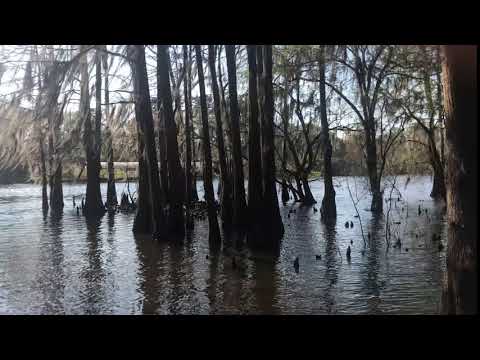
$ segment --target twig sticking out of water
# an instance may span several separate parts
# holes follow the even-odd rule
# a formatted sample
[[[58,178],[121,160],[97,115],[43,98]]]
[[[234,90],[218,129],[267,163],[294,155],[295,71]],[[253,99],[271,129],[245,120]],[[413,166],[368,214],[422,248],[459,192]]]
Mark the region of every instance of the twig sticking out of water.
[[[348,191],[354,207],[358,218],[359,220],[362,238],[364,243],[364,247],[367,244],[363,230],[363,226],[362,224],[361,217],[358,210],[357,205],[360,200],[359,200],[357,196],[357,202],[353,199],[353,195],[352,195],[350,187],[348,182],[348,178],[346,179],[347,187]]]

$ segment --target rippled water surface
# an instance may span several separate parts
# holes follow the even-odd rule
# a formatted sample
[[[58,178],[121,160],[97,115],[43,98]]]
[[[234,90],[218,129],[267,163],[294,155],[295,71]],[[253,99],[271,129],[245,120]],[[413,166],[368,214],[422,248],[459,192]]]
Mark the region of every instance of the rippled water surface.
[[[348,182],[354,197],[361,197],[358,207],[361,218],[354,217],[356,213],[347,189],[347,178],[334,178],[338,216],[336,225],[328,228],[321,223],[319,212],[291,203],[280,207],[285,226],[285,234],[278,257],[250,252],[242,245],[216,253],[208,250],[208,221],[196,221],[193,233],[181,244],[172,244],[133,237],[132,231],[133,214],[106,215],[98,221],[89,223],[74,211],[71,196],[83,193],[86,185],[64,185],[65,207],[62,217],[43,216],[41,209],[41,187],[29,184],[0,185],[0,313],[5,314],[433,314],[438,312],[445,261],[445,251],[439,251],[437,242],[431,242],[432,233],[441,234],[441,240],[446,246],[444,217],[441,204],[434,203],[429,196],[431,181],[429,177],[415,177],[405,189],[405,177],[399,177],[396,182],[403,195],[402,200],[392,202],[390,217],[394,217],[394,231],[402,238],[402,249],[385,247],[385,219],[388,206],[385,202],[384,218],[374,219],[368,210],[370,199],[365,193],[365,179],[349,177]],[[323,194],[323,182],[312,182],[312,192],[320,205]],[[365,247],[363,242],[360,219],[366,239],[368,231],[373,235]],[[294,272],[293,261],[298,255],[300,263],[299,273]],[[347,261],[345,254],[349,244],[352,250],[351,261]],[[120,183],[116,185],[119,195],[126,185]],[[345,228],[346,220],[354,222],[354,228]],[[232,266],[232,252],[236,257],[237,267]],[[102,195],[106,195],[106,184],[102,184]],[[200,198],[203,192],[200,181],[198,187]],[[417,215],[420,204],[423,215]],[[288,216],[290,209],[297,211]]]

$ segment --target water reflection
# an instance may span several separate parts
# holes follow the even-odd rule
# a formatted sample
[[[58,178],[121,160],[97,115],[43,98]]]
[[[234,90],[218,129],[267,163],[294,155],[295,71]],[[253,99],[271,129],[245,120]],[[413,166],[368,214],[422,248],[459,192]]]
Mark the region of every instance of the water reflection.
[[[100,217],[94,217],[92,218],[85,218],[85,223],[87,227],[87,236],[86,240],[87,246],[87,252],[86,256],[87,260],[87,264],[82,270],[80,275],[84,280],[85,289],[81,297],[83,312],[87,314],[98,314],[109,310],[102,309],[101,305],[105,296],[104,281],[105,274],[102,264],[102,252],[100,251],[102,243],[102,234],[100,226],[102,218]]]
[[[338,273],[337,262],[338,250],[336,242],[336,221],[330,221],[327,223],[322,223],[323,230],[325,235],[325,266],[324,279],[326,285],[324,291],[324,301],[326,305],[326,311],[329,313],[335,312],[335,297],[334,292],[338,279]]]
[[[353,314],[376,313],[414,314],[435,313],[439,302],[445,265],[445,251],[438,250],[438,241],[431,240],[433,233],[440,234],[445,245],[446,229],[443,208],[428,197],[430,185],[425,178],[415,178],[401,196],[409,201],[392,206],[392,221],[400,223],[397,227],[402,240],[402,250],[385,248],[385,217],[374,218],[368,210],[370,198],[366,196],[358,203],[364,234],[371,233],[371,241],[364,247],[359,223],[346,187],[337,185],[337,223],[323,224],[312,207],[302,207],[291,202],[279,208],[286,228],[280,248],[274,253],[251,252],[245,244],[245,233],[222,234],[226,241],[221,248],[212,248],[208,242],[208,221],[196,221],[194,230],[187,232],[184,242],[155,241],[150,238],[134,237],[132,232],[133,214],[111,214],[95,220],[87,220],[68,205],[59,216],[49,213],[44,216],[41,210],[41,187],[34,185],[0,186],[0,313],[110,314],[236,314],[243,313],[266,314],[319,314],[332,313]],[[84,185],[64,184],[65,204],[71,203],[71,196],[84,192]],[[311,184],[312,194],[321,202],[324,183],[316,181]],[[296,257],[300,258],[298,275],[292,265]],[[347,246],[351,246],[351,263],[346,262]],[[345,228],[345,221],[352,221],[356,226]],[[356,181],[349,182],[354,193]],[[106,184],[102,184],[102,194],[106,194]],[[345,179],[337,178],[335,183],[344,183]],[[418,205],[424,210],[419,216]]]
[[[41,234],[40,241],[42,245],[40,253],[39,260],[43,265],[40,272],[37,273],[36,284],[37,289],[43,294],[43,304],[40,309],[40,314],[64,313],[64,278],[63,265],[64,259],[62,238],[63,228],[63,214],[51,212],[50,216],[44,217],[44,227],[45,231]]]
[[[135,240],[139,263],[139,274],[140,284],[139,289],[142,296],[141,305],[142,303],[142,314],[154,314],[159,312],[161,303],[160,300],[160,293],[162,290],[162,283],[158,280],[162,278],[163,268],[163,255],[159,243],[148,236],[135,236]]]

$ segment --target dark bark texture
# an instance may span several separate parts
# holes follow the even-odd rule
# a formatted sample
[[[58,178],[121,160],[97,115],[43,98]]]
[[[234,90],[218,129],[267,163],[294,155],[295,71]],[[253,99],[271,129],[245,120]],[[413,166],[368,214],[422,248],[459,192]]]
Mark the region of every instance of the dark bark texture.
[[[210,140],[208,120],[208,113],[206,100],[204,79],[201,48],[198,44],[195,47],[196,59],[199,82],[201,109],[203,147],[204,159],[204,174],[203,179],[204,185],[205,197],[207,204],[207,208],[209,224],[209,242],[212,244],[219,244],[221,240],[217,217],[212,179],[212,160]]]
[[[101,140],[100,136],[101,114],[101,110],[100,106],[101,100],[101,65],[98,53],[96,55],[96,107],[94,128],[92,130],[92,125],[90,107],[90,100],[88,78],[88,67],[86,55],[82,56],[81,67],[81,98],[80,103],[81,109],[81,113],[84,118],[84,136],[83,138],[87,164],[87,183],[84,214],[89,217],[93,217],[103,215],[105,210],[100,191],[100,160]]]
[[[325,85],[325,46],[320,47],[319,61],[319,75],[320,105],[320,114],[322,130],[322,137],[324,157],[323,177],[324,179],[324,196],[322,202],[320,211],[322,220],[326,221],[326,222],[336,218],[336,212],[335,191],[333,185],[332,162],[331,163],[332,155],[332,145],[330,140],[328,119],[327,118],[326,90]]]
[[[220,196],[220,200],[222,224],[227,227],[231,226],[233,212],[232,205],[232,200],[231,183],[228,174],[225,148],[221,110],[220,98],[215,67],[215,50],[213,45],[208,45],[208,54],[210,74],[214,105],[214,109],[216,122],[216,135],[217,141],[220,172],[220,181],[219,188],[221,189]]]
[[[443,309],[447,314],[476,314],[478,310],[477,255],[477,213],[478,209],[477,200],[478,193],[477,144],[478,117],[477,100],[477,46],[459,46],[443,46],[442,79],[444,94],[444,103],[446,119],[447,163],[447,210],[448,232],[447,261],[447,278],[444,296]]]
[[[191,129],[191,93],[189,85],[191,78],[191,64],[189,58],[189,47],[183,44],[183,57],[184,65],[186,68],[187,73],[184,82],[184,91],[185,113],[185,136],[186,148],[185,171],[185,182],[186,186],[185,191],[186,221],[186,229],[192,229],[194,225],[193,219],[191,214],[192,194],[192,152]]]
[[[240,132],[240,115],[238,103],[237,90],[236,65],[235,54],[235,45],[225,45],[225,50],[227,63],[229,98],[232,139],[233,155],[233,177],[234,183],[233,206],[233,226],[245,226],[247,222],[246,213],[245,187],[244,182]]]
[[[135,99],[135,113],[137,122],[137,126],[139,150],[139,190],[138,207],[133,230],[135,233],[146,234],[151,234],[155,237],[161,237],[165,236],[165,218],[161,204],[161,192],[156,151],[152,111],[145,57],[145,50],[143,45],[133,45],[129,47],[129,55],[131,59]]]
[[[261,222],[263,215],[262,171],[261,162],[260,133],[258,106],[257,83],[256,45],[247,45],[249,76],[249,84],[248,93],[249,99],[248,150],[249,154],[248,169],[249,173],[248,184],[248,209],[250,229],[250,235],[254,238],[254,242],[263,236],[261,230],[262,229]]]
[[[280,214],[276,184],[276,178],[274,132],[274,105],[272,69],[272,45],[265,45],[263,48],[263,74],[262,85],[264,86],[263,99],[263,123],[262,132],[263,176],[264,192],[263,196],[264,202],[264,231],[266,243],[265,245],[269,247],[278,247],[280,240],[283,236],[284,232],[284,226]]]
[[[162,100],[162,106],[165,129],[167,155],[168,177],[168,200],[169,204],[168,219],[168,225],[169,231],[183,237],[185,231],[184,222],[183,203],[184,197],[183,178],[179,156],[177,138],[177,131],[173,112],[171,88],[170,87],[168,60],[168,46],[159,44],[158,49],[159,82],[159,96]]]

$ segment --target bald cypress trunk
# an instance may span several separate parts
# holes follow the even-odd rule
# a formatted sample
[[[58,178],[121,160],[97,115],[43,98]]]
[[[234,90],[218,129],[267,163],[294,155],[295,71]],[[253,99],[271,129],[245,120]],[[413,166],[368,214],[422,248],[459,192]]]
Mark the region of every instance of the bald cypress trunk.
[[[233,205],[233,225],[238,226],[245,226],[247,222],[246,214],[245,188],[244,181],[242,155],[241,149],[240,128],[240,116],[237,93],[236,65],[235,56],[235,45],[225,45],[225,50],[227,63],[229,98],[230,113],[232,140],[233,154],[233,180],[234,184]]]
[[[39,141],[40,161],[41,165],[40,167],[41,171],[42,183],[42,208],[43,212],[47,212],[49,209],[48,200],[47,185],[47,181],[45,156],[45,152],[43,146],[43,138],[41,132],[40,127],[38,127],[39,131]]]
[[[109,94],[109,84],[108,61],[108,56],[106,53],[102,55],[103,68],[105,73],[104,77],[105,97],[105,113],[107,126],[106,135],[107,146],[108,168],[107,200],[107,207],[112,208],[118,204],[115,181],[114,161],[113,142],[113,135],[111,131],[111,124],[112,120],[110,111]],[[104,47],[106,51],[106,44]]]
[[[447,210],[448,232],[447,263],[447,279],[443,306],[443,310],[449,314],[476,314],[478,310],[477,255],[477,213],[478,209],[477,200],[478,193],[477,146],[478,113],[477,106],[477,46],[458,46],[442,46],[444,57],[442,63],[442,80],[444,92],[444,103],[446,119],[447,161]]]
[[[274,123],[274,102],[272,78],[272,45],[265,45],[263,48],[263,67],[262,86],[264,87],[263,98],[263,118],[264,120],[262,130],[263,177],[264,191],[263,195],[264,205],[264,220],[263,224],[266,243],[265,245],[269,247],[277,247],[281,238],[284,233],[284,226],[280,214],[275,179],[275,173],[276,169],[275,164]]]
[[[61,70],[58,63],[53,62],[47,77],[47,110],[49,133],[48,139],[49,149],[49,163],[50,203],[50,209],[55,212],[62,212],[64,205],[63,198],[62,175],[62,166],[60,157],[57,150],[59,135],[60,137],[60,124],[62,117],[62,115],[58,109],[58,100],[60,89],[60,72]]]
[[[172,97],[170,85],[168,66],[168,47],[165,45],[159,45],[157,49],[159,78],[159,96],[162,100],[162,105],[165,128],[168,174],[168,200],[169,204],[168,221],[168,227],[170,231],[180,236],[184,235],[185,229],[183,207],[183,178],[178,151],[177,134],[172,104]]]
[[[284,204],[290,200],[287,182],[287,171],[286,173],[288,158],[287,138],[288,130],[288,120],[289,116],[288,97],[288,86],[289,82],[288,79],[287,72],[285,72],[283,98],[283,119],[282,123],[283,127],[282,155],[282,167],[283,171],[282,182],[282,201]],[[296,202],[296,196],[297,195],[293,194],[295,199]]]
[[[191,77],[191,63],[189,60],[189,50],[187,46],[183,44],[183,61],[187,71],[185,80],[184,81],[184,91],[185,113],[185,136],[186,148],[185,171],[185,182],[186,186],[185,191],[186,219],[186,228],[191,230],[194,226],[193,219],[191,214],[192,194],[192,175],[191,160],[192,156],[191,125],[191,93],[189,85]]]
[[[138,207],[133,229],[134,233],[151,234],[155,237],[161,237],[165,236],[165,218],[161,204],[161,192],[155,142],[153,119],[148,80],[145,57],[145,50],[143,45],[129,45],[129,53],[131,60],[135,99],[135,113],[137,122],[137,126],[139,150],[139,188]]]
[[[335,191],[333,186],[332,171],[332,165],[331,161],[332,155],[332,146],[329,134],[329,126],[327,116],[326,94],[325,87],[325,46],[321,46],[319,59],[318,61],[319,67],[320,107],[321,114],[320,112],[322,131],[324,157],[324,175],[323,173],[324,181],[324,195],[320,211],[322,220],[329,221],[336,218],[336,212]]]
[[[89,217],[94,216],[103,215],[105,211],[100,192],[100,180],[99,176],[100,168],[100,151],[101,147],[100,136],[101,110],[100,111],[101,89],[101,67],[100,60],[96,54],[96,109],[94,129],[92,125],[90,107],[90,97],[89,92],[87,55],[86,54],[81,57],[80,65],[81,81],[81,89],[80,112],[84,118],[84,130],[83,139],[86,156],[87,166],[87,184],[86,193],[84,214]],[[85,48],[82,45],[81,51]]]
[[[165,122],[165,117],[163,107],[163,100],[161,95],[160,97],[162,84],[161,77],[161,67],[162,65],[160,56],[161,52],[160,49],[160,45],[157,45],[157,104],[157,108],[159,120],[158,125],[159,126],[158,133],[158,142],[159,154],[160,168],[161,190],[161,196],[162,204],[165,205],[169,203],[168,196],[169,190],[167,156],[166,145]]]
[[[260,140],[260,131],[258,107],[257,84],[256,45],[247,45],[248,56],[249,78],[249,86],[248,90],[249,102],[248,147],[249,156],[248,161],[249,178],[248,179],[248,209],[250,228],[250,232],[253,237],[255,242],[262,237],[261,231],[262,227],[260,223],[263,216],[262,172]]]
[[[212,244],[218,245],[221,241],[214,198],[214,193],[212,179],[212,160],[209,131],[207,106],[205,93],[205,89],[201,50],[200,45],[195,46],[196,59],[199,81],[200,95],[201,109],[203,148],[204,158],[204,174],[203,179],[204,185],[205,197],[207,204],[207,208],[209,224],[209,242]]]
[[[220,194],[221,216],[223,226],[230,227],[232,220],[232,200],[231,183],[228,174],[224,140],[223,128],[220,104],[220,99],[215,66],[215,54],[213,45],[208,45],[208,51],[209,65],[213,98],[216,123],[216,135],[217,139],[220,174],[220,182],[219,187],[221,191]]]

